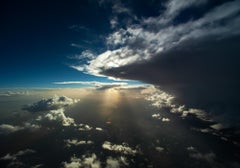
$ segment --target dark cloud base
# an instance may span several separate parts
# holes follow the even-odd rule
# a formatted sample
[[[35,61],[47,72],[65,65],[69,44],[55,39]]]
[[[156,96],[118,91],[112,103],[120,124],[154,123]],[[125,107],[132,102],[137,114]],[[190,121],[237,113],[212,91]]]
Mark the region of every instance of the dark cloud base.
[[[238,99],[240,91],[239,87],[240,85],[240,59],[239,55],[240,51],[239,45],[240,41],[240,36],[224,39],[223,39],[212,36],[211,37],[202,39],[194,39],[184,42],[179,46],[172,49],[171,50],[160,55],[156,55],[154,59],[148,61],[117,68],[106,70],[102,73],[106,75],[128,79],[138,80],[153,84],[158,86],[162,89],[176,96],[181,103],[186,104],[193,107],[202,108],[215,115],[224,117],[227,122],[235,125],[239,123],[239,115],[240,108]]]

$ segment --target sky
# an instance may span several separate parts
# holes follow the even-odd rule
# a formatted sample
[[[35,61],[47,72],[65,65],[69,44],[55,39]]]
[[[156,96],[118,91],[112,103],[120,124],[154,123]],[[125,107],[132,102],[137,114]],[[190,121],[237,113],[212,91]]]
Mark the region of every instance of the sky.
[[[239,102],[240,88],[240,0],[113,0],[53,0],[49,1],[35,0],[1,0],[0,5],[0,147],[0,167],[104,167],[108,168],[129,167],[223,167],[240,168],[240,106]]]
[[[240,0],[221,0],[217,1],[201,0],[179,1],[175,0],[164,1],[154,0],[148,1],[100,0],[96,1],[90,0],[79,1],[75,0],[67,1],[55,1],[47,2],[35,0],[37,1],[1,1],[0,49],[1,61],[1,88],[26,87],[81,87],[89,82],[106,82],[110,83],[119,82],[138,84],[145,83],[154,85],[176,96],[182,103],[206,109],[217,114],[220,108],[231,113],[229,120],[235,120],[235,116],[239,110],[238,96],[239,92],[239,68],[240,14]]]

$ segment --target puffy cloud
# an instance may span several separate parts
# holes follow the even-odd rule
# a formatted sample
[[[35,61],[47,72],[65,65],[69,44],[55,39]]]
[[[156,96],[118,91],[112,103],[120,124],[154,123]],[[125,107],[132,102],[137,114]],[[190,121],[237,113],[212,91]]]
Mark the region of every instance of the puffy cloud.
[[[126,158],[122,156],[118,158],[116,158],[108,157],[106,161],[106,168],[119,168],[123,166],[129,166],[129,164]]]
[[[154,114],[153,113],[152,118],[155,118],[161,120],[163,122],[169,122],[170,120],[170,119],[165,117],[161,117],[161,115],[159,114]]]
[[[8,124],[1,124],[0,127],[0,134],[7,134],[12,133],[23,130],[32,130],[39,129],[40,127],[39,125],[30,123],[28,122],[26,122],[23,126],[19,126]]]
[[[70,162],[63,162],[62,164],[64,168],[80,168],[82,166],[81,161],[81,159],[80,158],[76,158],[75,156],[73,157],[71,157]]]
[[[81,131],[89,131],[93,129],[94,128],[86,124],[79,124],[79,126],[78,130]]]
[[[25,129],[24,128],[19,126],[15,126],[8,124],[1,124],[0,127],[0,133],[3,134],[7,134],[15,132],[21,130]]]
[[[55,110],[50,110],[47,114],[38,116],[37,121],[55,121],[59,122],[64,126],[72,126],[70,125],[74,126],[76,125],[74,119],[66,116],[64,112],[64,109],[62,108]]]
[[[211,152],[207,153],[204,153],[204,154],[200,152],[195,148],[191,146],[189,147],[187,147],[187,149],[189,152],[189,156],[194,159],[201,161],[207,162],[209,164],[213,167],[218,167],[220,166],[218,162],[217,164],[216,158],[217,158],[215,153]]]
[[[82,51],[83,52],[79,55],[76,55],[73,57],[70,58],[81,60],[86,59],[93,59],[97,56],[89,50],[86,50]]]
[[[44,112],[43,114],[39,115],[36,119],[36,121],[47,122],[52,121],[56,121],[60,123],[64,126],[76,126],[74,119],[66,116],[64,112],[66,110],[63,108],[81,101],[78,99],[72,99],[65,96],[59,96],[55,95],[54,97],[47,99],[43,99],[31,105],[29,105],[23,108],[23,109],[28,111],[31,112],[40,112],[40,111]]]
[[[10,161],[10,164],[9,162],[8,167],[25,167],[26,165],[20,160],[22,156],[23,156],[27,155],[32,154],[37,152],[31,149],[26,149],[24,150],[18,151],[17,153],[13,154],[11,154],[9,153],[4,156],[0,158],[0,160],[3,160]]]
[[[126,143],[123,143],[120,145],[110,143],[112,142],[106,141],[102,144],[102,148],[108,150],[118,152],[123,154],[134,155],[137,153],[137,150],[135,150],[129,147]]]
[[[210,117],[205,111],[200,109],[188,108],[184,105],[180,105],[177,101],[175,97],[161,90],[156,88],[150,87],[151,88],[147,91],[141,92],[146,95],[146,100],[152,102],[152,106],[154,106],[158,108],[169,108],[169,111],[173,113],[180,113],[183,118],[186,117],[191,114],[191,115],[195,115],[198,118],[205,121],[211,121]],[[165,117],[160,116],[160,114],[153,114],[152,117],[158,119],[163,120],[161,121],[166,122],[170,121],[170,119]]]
[[[169,122],[171,120],[168,118],[162,118],[162,122]]]
[[[163,152],[164,150],[164,148],[159,146],[155,147],[155,150],[159,152]]]
[[[94,128],[98,131],[103,131],[103,129],[99,127]]]
[[[107,165],[106,168],[120,168],[120,164],[118,160],[119,159],[114,159],[110,157],[109,158],[108,157],[106,161]]]
[[[101,166],[100,162],[97,158],[97,157],[94,153],[90,156],[89,157],[84,155],[80,158],[78,158],[74,156],[70,158],[70,162],[62,162],[63,167],[66,168],[77,168],[86,167],[97,168],[101,168]]]
[[[43,99],[31,105],[29,105],[23,108],[23,109],[28,111],[31,112],[47,111],[51,110],[55,110],[71,105],[80,101],[79,99],[72,99],[65,96],[59,96],[55,95],[54,97],[47,99]],[[54,111],[53,112],[54,114]]]
[[[8,154],[1,158],[0,159],[3,160],[16,160],[17,158],[17,157],[28,154],[35,153],[36,151],[29,149],[25,149],[27,150],[23,150],[16,152],[18,153],[12,154]]]
[[[75,146],[82,145],[89,145],[95,143],[93,141],[89,140],[82,140],[72,139],[68,139],[63,142],[65,142],[67,147]]]
[[[153,113],[152,118],[161,119],[161,118],[160,114],[154,114]]]
[[[214,124],[210,126],[212,128],[216,130],[220,130],[224,128],[224,126],[222,124],[218,123],[216,124]]]

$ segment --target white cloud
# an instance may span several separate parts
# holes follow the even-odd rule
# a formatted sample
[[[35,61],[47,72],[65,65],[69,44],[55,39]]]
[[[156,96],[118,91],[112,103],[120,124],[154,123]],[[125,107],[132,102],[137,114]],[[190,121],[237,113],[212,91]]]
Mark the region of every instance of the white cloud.
[[[123,5],[121,2],[122,1],[115,1],[117,2],[113,4],[112,9],[113,12],[118,14],[123,13],[131,14],[131,10]]]
[[[164,150],[164,148],[159,146],[155,147],[155,150],[159,152],[163,152]]]
[[[197,149],[191,146],[189,147],[187,147],[187,149],[189,152],[189,156],[194,159],[207,162],[208,163],[214,167],[218,167],[219,165],[216,161],[216,157],[215,153],[212,152],[204,153],[199,152]]]
[[[70,158],[70,162],[64,162],[62,163],[64,168],[78,168],[82,166],[81,161],[81,159],[79,158],[77,158],[74,156]]]
[[[65,142],[67,147],[75,146],[82,145],[90,145],[94,143],[93,141],[89,140],[82,140],[72,139],[68,139],[63,141]]]
[[[110,20],[110,24],[112,29],[116,27],[118,25],[118,21],[117,17],[115,17]]]
[[[189,108],[191,109],[184,110],[182,113],[182,117],[186,117],[187,115],[192,114],[196,116],[198,118],[202,120],[208,121],[212,121],[209,117],[206,112],[200,109],[199,109]]]
[[[89,131],[93,129],[94,128],[86,124],[79,124],[79,126],[78,130],[81,131]]]
[[[110,86],[123,86],[129,84],[125,82],[105,82],[89,81],[64,81],[62,82],[54,82],[54,84],[64,85],[73,84],[89,85],[97,87]]]
[[[212,121],[205,111],[200,109],[190,108],[188,108],[184,105],[179,105],[176,101],[175,97],[159,89],[158,89],[151,87],[150,86],[150,90],[142,92],[142,93],[146,95],[146,100],[152,102],[152,106],[154,106],[158,108],[169,108],[170,112],[175,113],[180,113],[183,118],[186,117],[191,114],[191,115],[195,115],[198,118],[205,121]],[[152,117],[155,118],[160,119],[164,122],[166,122],[170,121],[170,119],[165,117],[161,117],[160,114],[153,114]]]
[[[161,119],[161,118],[160,114],[154,114],[153,113],[152,118]]]
[[[50,110],[47,114],[43,115],[41,115],[35,120],[40,121],[55,121],[59,122],[64,126],[72,126],[70,125],[74,126],[76,125],[74,119],[69,117],[66,117],[65,113],[64,115],[64,109],[62,108],[55,110]]]
[[[106,165],[107,163],[106,168],[120,168],[120,164],[118,159],[115,159],[111,157],[109,157],[110,158],[107,158],[106,163]]]
[[[27,91],[0,91],[0,96],[4,96],[8,97],[13,96],[17,96],[26,95],[24,96],[29,95],[29,91],[25,90]]]
[[[122,45],[126,43],[128,39],[128,37],[127,32],[123,29],[122,29],[118,30],[118,31],[111,34],[106,38],[106,41],[107,45],[112,46]]]
[[[128,168],[129,164],[126,157],[121,156],[121,157],[118,158],[108,157],[106,161],[106,168],[118,168],[127,166]]]
[[[220,123],[216,123],[218,124],[214,124],[210,126],[212,128],[216,130],[220,130],[224,128],[224,126]]]
[[[123,143],[120,145],[110,143],[112,142],[106,141],[102,144],[102,148],[108,150],[118,152],[123,154],[134,155],[137,153],[137,150],[135,150],[129,147],[126,143]]]
[[[24,150],[18,151],[17,153],[13,154],[9,154],[9,153],[4,156],[0,158],[0,160],[4,160],[17,161],[18,159],[18,157],[25,155],[31,154],[37,152],[31,149],[26,149]]]
[[[158,114],[154,114],[153,113],[152,118],[155,118],[161,120],[163,122],[169,122],[171,120],[169,118],[163,117],[159,114],[157,113]]]
[[[29,105],[23,108],[25,110],[32,112],[44,111],[55,110],[71,105],[80,101],[79,99],[72,99],[65,96],[59,96],[55,95],[54,97],[47,99],[43,99],[31,105]]]
[[[98,131],[103,131],[103,129],[99,127],[94,128]]]
[[[8,124],[1,124],[0,127],[0,133],[3,134],[7,134],[15,132],[21,130],[25,129],[24,128],[19,126],[16,126]]]
[[[86,61],[92,59],[94,59],[96,57],[96,53],[95,55],[92,51],[88,50],[85,50],[80,53],[82,54],[77,54],[73,56],[69,56],[68,58],[70,59],[74,59],[78,60],[82,61],[80,60]],[[76,69],[74,67],[74,66],[72,68]]]
[[[168,118],[162,118],[162,122],[169,122],[171,120]]]
[[[8,124],[1,124],[0,127],[0,134],[8,134],[23,130],[35,130],[40,128],[40,126],[36,124],[32,124],[28,122],[26,122],[23,126],[19,126]]]
[[[99,160],[98,160],[96,155],[93,153],[92,155],[88,157],[84,155],[80,158],[78,158],[74,156],[70,158],[70,162],[62,162],[63,167],[66,168],[75,168],[86,167],[97,168],[101,168],[101,164]]]

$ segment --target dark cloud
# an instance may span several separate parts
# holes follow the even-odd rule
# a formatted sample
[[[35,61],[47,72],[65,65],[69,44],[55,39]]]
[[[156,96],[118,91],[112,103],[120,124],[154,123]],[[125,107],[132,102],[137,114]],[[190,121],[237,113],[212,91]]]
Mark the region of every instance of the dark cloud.
[[[240,74],[240,66],[239,68],[240,59],[238,56],[240,52],[239,44],[240,42],[240,36],[226,39],[218,39],[216,38],[199,40],[195,39],[187,42],[149,61],[108,70],[104,72],[107,75],[123,78],[139,80],[157,85],[164,90],[175,95],[183,104],[187,104],[190,106],[202,108],[214,113],[228,114],[229,120],[234,119],[240,109],[238,99],[240,91],[239,88],[240,82],[239,78]],[[124,73],[118,73],[120,72],[126,72]]]
[[[239,114],[240,108],[238,100],[240,79],[240,60],[239,56],[240,50],[240,28],[239,24],[240,18],[239,11],[240,0],[222,2],[212,7],[202,13],[199,17],[188,20],[179,20],[176,25],[175,21],[182,13],[186,9],[200,8],[210,2],[203,0],[200,1],[194,0],[187,2],[179,2],[176,0],[171,0],[163,4],[165,8],[159,16],[143,18],[139,21],[139,24],[127,24],[127,28],[122,28],[110,34],[106,39],[109,48],[113,49],[104,52],[88,62],[88,64],[76,66],[78,70],[99,76],[109,76],[118,78],[138,80],[153,84],[159,87],[170,94],[175,95],[181,104],[185,104],[191,107],[203,109],[212,114],[218,119],[237,124],[239,123]]]
[[[180,104],[185,104],[191,107],[202,109],[214,115],[217,119],[222,119],[235,124],[239,124],[239,114],[240,108],[238,100],[240,92],[239,88],[240,80],[239,78],[240,74],[240,46],[240,25],[239,27],[240,15],[239,0],[222,2],[209,7],[210,2],[203,0],[191,0],[187,2],[180,2],[176,0],[170,0],[162,4],[163,8],[161,12],[158,16],[144,17],[139,20],[138,24],[130,24],[126,23],[126,28],[121,28],[110,34],[106,39],[106,43],[111,50],[107,50],[90,61],[85,65],[75,66],[75,69],[98,76],[109,76],[118,78],[138,80],[153,84],[159,87],[163,90],[173,95],[179,100]],[[194,8],[205,9],[199,16],[191,19],[178,19],[185,10]]]

